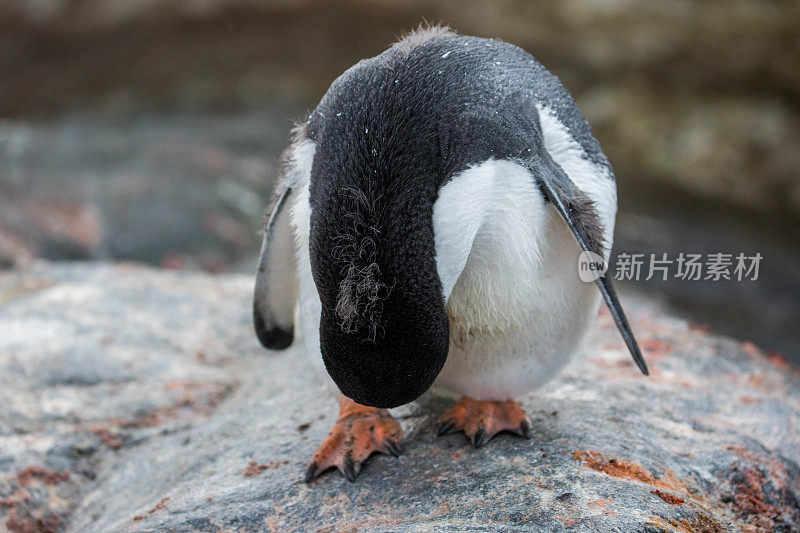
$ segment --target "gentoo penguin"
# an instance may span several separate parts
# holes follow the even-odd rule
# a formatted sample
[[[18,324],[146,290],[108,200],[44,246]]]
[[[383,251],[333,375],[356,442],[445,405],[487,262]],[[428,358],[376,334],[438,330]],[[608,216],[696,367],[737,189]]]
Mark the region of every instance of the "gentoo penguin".
[[[639,368],[647,375],[647,368],[608,277],[600,273],[595,284],[581,281],[577,267],[582,250],[609,259],[617,204],[613,170],[580,111],[559,80],[524,50],[502,41],[458,35],[446,28],[434,27],[413,32],[373,59],[362,60],[335,80],[307,121],[295,129],[293,142],[284,155],[284,170],[263,241],[254,297],[254,328],[263,345],[274,350],[288,347],[296,335],[304,350],[322,364],[339,391],[340,417],[308,465],[306,481],[334,467],[352,481],[372,452],[400,454],[401,428],[386,409],[413,401],[433,386],[463,397],[442,416],[440,433],[461,430],[478,447],[503,430],[531,438],[531,421],[514,399],[549,381],[572,359],[591,323],[602,294]]]

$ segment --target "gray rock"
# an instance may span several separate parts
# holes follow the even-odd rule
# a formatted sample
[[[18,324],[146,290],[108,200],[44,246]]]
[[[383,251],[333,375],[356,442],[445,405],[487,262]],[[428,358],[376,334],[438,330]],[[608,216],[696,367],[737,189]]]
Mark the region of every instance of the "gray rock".
[[[407,433],[403,457],[374,456],[354,484],[334,472],[306,486],[301,480],[305,464],[336,419],[336,403],[315,380],[307,357],[294,348],[284,352],[264,352],[252,335],[249,316],[251,277],[162,272],[132,265],[35,263],[31,271],[0,273],[0,523],[12,531],[63,529],[67,531],[442,531],[796,531],[800,525],[800,373],[781,359],[763,354],[756,346],[721,338],[664,312],[658,304],[640,297],[623,295],[654,374],[648,379],[637,374],[607,313],[601,312],[585,348],[586,356],[543,390],[521,400],[534,423],[534,440],[502,435],[483,448],[473,449],[460,434],[434,438],[435,419],[449,402],[433,396],[395,411]]]

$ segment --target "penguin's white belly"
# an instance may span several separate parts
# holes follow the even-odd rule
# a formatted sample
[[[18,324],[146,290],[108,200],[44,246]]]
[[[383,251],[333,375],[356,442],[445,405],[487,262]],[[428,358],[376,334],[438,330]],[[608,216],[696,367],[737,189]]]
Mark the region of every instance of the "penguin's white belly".
[[[447,307],[450,320],[450,348],[446,363],[436,382],[437,386],[459,394],[482,400],[500,400],[513,398],[534,390],[555,376],[576,354],[597,310],[600,295],[594,284],[582,282],[578,276],[578,256],[580,252],[571,233],[552,207],[547,205],[544,224],[535,239],[525,239],[519,234],[496,234],[491,238],[478,238],[465,268],[450,296]]]
[[[450,348],[446,363],[436,382],[436,387],[477,399],[492,400],[509,399],[530,392],[554,377],[576,354],[596,312],[600,297],[594,284],[581,281],[578,275],[578,258],[581,250],[571,232],[552,206],[545,203],[529,171],[513,162],[492,160],[465,171],[443,187],[434,209],[434,230],[436,238],[438,267],[444,288],[450,322]],[[616,203],[614,191],[605,198],[605,193],[594,196],[605,227],[605,237],[610,249]],[[607,179],[609,191],[614,189],[614,182]]]

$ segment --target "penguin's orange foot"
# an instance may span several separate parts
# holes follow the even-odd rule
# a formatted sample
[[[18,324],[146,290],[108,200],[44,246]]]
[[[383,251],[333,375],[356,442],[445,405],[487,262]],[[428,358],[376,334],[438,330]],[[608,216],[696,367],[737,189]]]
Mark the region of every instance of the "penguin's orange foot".
[[[355,480],[364,462],[374,453],[388,453],[397,457],[402,452],[399,443],[402,436],[402,430],[398,422],[391,417],[387,410],[364,406],[344,397],[340,398],[340,413],[339,418],[330,433],[324,440],[314,455],[305,473],[306,483],[330,469],[336,468],[351,482]]]
[[[532,426],[529,418],[518,403],[514,400],[500,401],[479,401],[464,397],[441,416],[439,421],[441,425],[438,431],[439,436],[454,431],[463,431],[476,448],[486,443],[497,434],[503,431],[512,432],[530,439],[532,435]]]

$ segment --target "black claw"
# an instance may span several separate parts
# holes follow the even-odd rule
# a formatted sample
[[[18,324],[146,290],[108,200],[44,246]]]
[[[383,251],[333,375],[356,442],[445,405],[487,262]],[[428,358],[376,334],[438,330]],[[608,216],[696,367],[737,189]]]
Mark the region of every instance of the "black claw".
[[[481,447],[483,445],[489,440],[486,433],[484,428],[480,428],[475,435],[473,439],[473,444],[475,448]]]
[[[455,421],[451,419],[444,422],[439,428],[437,432],[437,436],[441,436],[447,433],[451,430],[452,430],[455,425]]]
[[[316,476],[318,466],[317,466],[316,462],[312,461],[308,466],[305,473],[304,482],[308,483]]]
[[[351,456],[347,455],[344,460],[343,468],[343,472],[347,480],[351,482],[354,482],[357,476],[355,464]]]
[[[523,436],[528,439],[531,439],[533,435],[532,432],[532,426],[530,420],[526,419],[523,419],[520,425],[520,430]]]
[[[398,457],[402,454],[402,449],[398,443],[390,439],[384,439],[384,446],[393,456]]]

